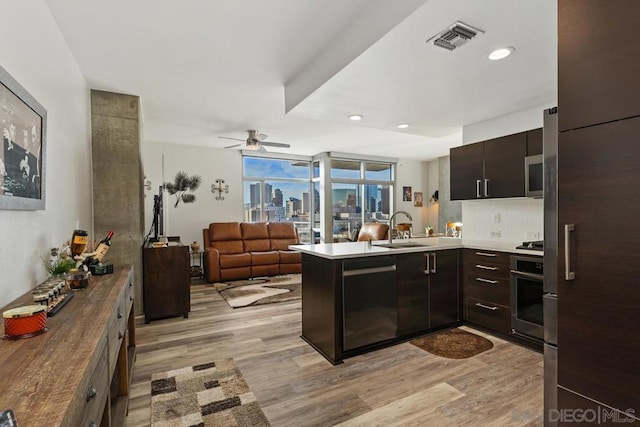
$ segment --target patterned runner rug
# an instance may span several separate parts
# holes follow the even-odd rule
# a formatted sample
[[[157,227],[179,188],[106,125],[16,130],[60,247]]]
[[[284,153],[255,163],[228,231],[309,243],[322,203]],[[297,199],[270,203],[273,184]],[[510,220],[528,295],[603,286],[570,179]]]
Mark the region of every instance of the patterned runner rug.
[[[213,286],[226,301],[233,308],[287,301],[301,299],[302,274],[287,274],[287,275],[259,278],[248,280],[242,280],[214,283]]]
[[[464,330],[456,328],[440,332],[410,341],[410,343],[422,349],[438,356],[454,359],[461,359],[468,358],[490,349],[493,348],[493,343],[488,339]]]
[[[271,426],[238,369],[233,359],[224,359],[209,363],[155,374],[151,377],[151,427],[195,426],[214,426],[218,427],[237,426]]]

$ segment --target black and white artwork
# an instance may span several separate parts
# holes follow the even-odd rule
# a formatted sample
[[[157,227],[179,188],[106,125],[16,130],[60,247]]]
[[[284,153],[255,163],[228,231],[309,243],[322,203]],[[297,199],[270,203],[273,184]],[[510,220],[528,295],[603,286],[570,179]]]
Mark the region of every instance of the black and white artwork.
[[[0,208],[29,210],[44,209],[44,153],[46,134],[46,110],[20,85],[5,71],[5,70],[0,67],[0,129],[2,133],[2,147],[0,151]]]

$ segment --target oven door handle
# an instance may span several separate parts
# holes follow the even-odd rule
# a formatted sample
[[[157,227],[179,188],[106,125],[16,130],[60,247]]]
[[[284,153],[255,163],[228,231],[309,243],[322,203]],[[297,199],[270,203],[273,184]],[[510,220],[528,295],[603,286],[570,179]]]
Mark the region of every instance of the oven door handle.
[[[511,269],[513,270],[510,270],[511,274],[517,277],[528,278],[536,280],[543,281],[543,275],[515,270]]]

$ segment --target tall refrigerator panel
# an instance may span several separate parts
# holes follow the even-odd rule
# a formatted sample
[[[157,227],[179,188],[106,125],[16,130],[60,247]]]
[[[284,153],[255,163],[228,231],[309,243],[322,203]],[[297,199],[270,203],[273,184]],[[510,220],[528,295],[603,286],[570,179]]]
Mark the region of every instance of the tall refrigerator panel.
[[[557,409],[557,299],[558,211],[557,165],[558,159],[558,124],[557,107],[543,111],[543,114],[544,198],[544,290],[543,299],[544,333],[544,415],[546,427],[558,425],[549,416],[551,410]]]

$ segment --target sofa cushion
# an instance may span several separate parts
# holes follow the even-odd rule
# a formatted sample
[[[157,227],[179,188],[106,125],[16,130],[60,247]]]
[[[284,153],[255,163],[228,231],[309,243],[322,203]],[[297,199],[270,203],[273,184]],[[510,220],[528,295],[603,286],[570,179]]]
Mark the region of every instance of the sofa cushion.
[[[277,265],[280,261],[280,257],[277,251],[270,251],[266,252],[250,252],[251,258],[251,262],[252,266],[261,265],[267,265],[272,264]]]
[[[300,252],[290,251],[279,251],[280,259],[280,263],[282,264],[286,264],[301,263],[302,258],[302,254]]]
[[[227,222],[225,223],[211,223],[209,227],[209,234],[210,246],[219,250],[221,254],[240,254],[244,252],[240,223],[236,222]]]
[[[270,244],[270,248],[273,250],[287,250],[290,245],[298,244],[298,237],[293,223],[286,222],[276,223],[269,222],[268,225]]]
[[[267,224],[263,222],[256,223],[242,223],[241,228],[244,247],[244,252],[254,252],[269,251],[270,249],[269,235],[268,231]]]
[[[242,267],[247,267],[251,265],[251,255],[248,253],[241,253],[239,254],[221,254],[219,258],[219,264],[221,269],[237,268]]]

